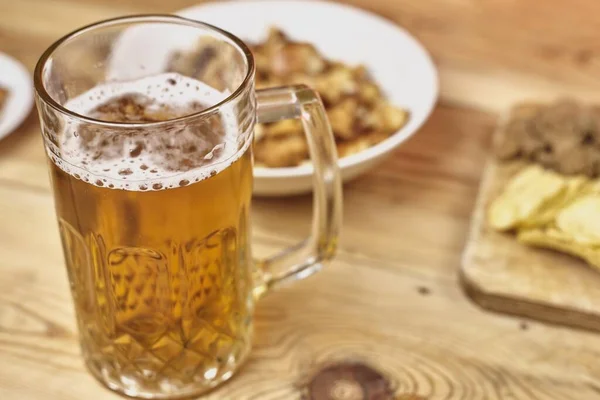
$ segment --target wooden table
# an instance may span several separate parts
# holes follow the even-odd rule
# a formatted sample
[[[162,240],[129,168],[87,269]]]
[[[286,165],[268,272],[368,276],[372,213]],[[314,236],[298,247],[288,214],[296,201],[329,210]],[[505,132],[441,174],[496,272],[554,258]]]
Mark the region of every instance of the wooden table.
[[[339,256],[325,272],[268,296],[257,308],[257,335],[251,358],[236,378],[207,397],[211,399],[300,399],[313,375],[327,365],[343,362],[359,362],[378,370],[389,379],[399,399],[600,399],[600,336],[484,312],[469,301],[461,290],[457,272],[483,163],[496,115],[512,102],[526,97],[549,98],[566,93],[597,100],[600,96],[600,7],[596,0],[548,1],[448,0],[350,0],[397,21],[418,36],[431,51],[441,70],[442,100],[423,130],[375,171],[345,187],[345,223]],[[120,398],[97,384],[84,368],[77,344],[77,333],[61,252],[36,115],[32,113],[23,126],[0,145],[0,400],[60,399],[67,400]],[[40,53],[55,39],[77,27],[104,18],[136,12],[165,12],[193,4],[194,0],[85,0],[3,0],[0,4],[0,49],[23,61],[31,71]],[[255,248],[261,255],[292,243],[306,235],[311,204],[309,196],[283,200],[257,200],[254,204]],[[269,218],[274,212],[283,217]]]

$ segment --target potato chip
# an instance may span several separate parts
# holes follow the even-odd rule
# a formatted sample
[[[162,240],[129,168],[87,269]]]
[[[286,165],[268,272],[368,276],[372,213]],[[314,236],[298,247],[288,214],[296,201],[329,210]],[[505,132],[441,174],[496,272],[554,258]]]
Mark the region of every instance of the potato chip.
[[[556,219],[556,227],[575,242],[585,245],[600,246],[600,195],[591,194],[577,199],[557,214]]]
[[[531,228],[544,226],[554,220],[559,211],[568,205],[578,197],[585,189],[588,182],[586,178],[579,175],[578,177],[566,178],[566,185],[555,198],[550,201],[545,202],[537,211],[533,213],[522,222],[519,225],[520,228]]]
[[[538,213],[546,204],[561,195],[567,184],[567,180],[554,172],[548,171],[537,165],[532,165],[517,174],[507,185],[503,193],[493,201],[489,208],[488,217],[489,222],[492,228],[503,231],[512,229]]]
[[[569,236],[564,233],[552,228],[546,230],[542,229],[527,229],[519,231],[517,238],[522,243],[533,246],[555,250],[581,259],[593,266],[600,269],[600,248],[596,247],[591,247],[571,241]]]

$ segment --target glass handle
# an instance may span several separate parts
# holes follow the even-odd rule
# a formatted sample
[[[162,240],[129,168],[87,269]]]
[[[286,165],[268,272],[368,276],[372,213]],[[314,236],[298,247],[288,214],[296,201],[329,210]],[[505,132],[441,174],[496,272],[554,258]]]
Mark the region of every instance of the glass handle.
[[[300,119],[303,125],[314,170],[313,177],[313,213],[311,233],[309,237],[296,245],[286,249],[267,259],[256,261],[259,276],[254,294],[259,297],[272,288],[284,283],[305,278],[320,270],[325,262],[333,257],[337,249],[338,237],[342,219],[342,189],[340,173],[337,163],[337,153],[333,135],[321,100],[317,93],[305,85],[258,90],[256,94],[257,104],[258,123],[273,122],[285,119],[296,118]]]

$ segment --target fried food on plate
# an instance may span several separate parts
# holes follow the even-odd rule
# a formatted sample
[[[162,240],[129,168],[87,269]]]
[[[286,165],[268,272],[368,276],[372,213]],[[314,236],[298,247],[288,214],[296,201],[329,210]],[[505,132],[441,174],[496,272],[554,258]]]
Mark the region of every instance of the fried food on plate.
[[[351,155],[373,146],[384,140],[404,126],[408,119],[408,112],[389,103],[376,83],[371,79],[364,65],[354,67],[326,59],[312,44],[292,41],[280,30],[272,28],[265,41],[251,46],[256,62],[256,84],[258,88],[304,83],[318,91],[324,103],[335,138],[339,156],[343,157]],[[279,122],[272,124],[265,124],[259,128],[262,134],[256,136],[255,144],[257,164],[269,167],[287,167],[299,165],[308,159],[308,152],[302,160],[292,147],[282,145],[284,141],[274,142],[272,137],[288,135],[303,138],[301,126],[297,124],[283,124]],[[270,152],[282,153],[274,156]]]
[[[329,60],[310,43],[292,41],[280,30],[271,28],[265,41],[250,46],[255,58],[257,88],[264,88],[297,84],[305,84],[315,89],[323,100],[332,128],[340,157],[347,156],[371,147],[384,140],[404,126],[408,119],[408,112],[388,102],[382,91],[372,79],[364,66],[352,66]],[[307,145],[301,124],[297,121],[283,121],[258,125],[255,132],[255,159],[258,165],[269,167],[293,167],[308,161]],[[236,56],[232,47],[209,38],[201,38],[193,51],[174,53],[169,61],[168,70],[194,77],[223,92],[227,83],[236,77],[228,66]]]

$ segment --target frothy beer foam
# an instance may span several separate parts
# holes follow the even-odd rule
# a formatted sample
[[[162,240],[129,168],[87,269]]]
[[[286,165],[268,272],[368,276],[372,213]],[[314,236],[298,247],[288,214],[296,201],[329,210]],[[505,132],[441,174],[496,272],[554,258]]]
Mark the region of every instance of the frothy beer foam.
[[[222,108],[221,112],[197,120],[157,127],[134,127],[126,129],[72,122],[66,125],[60,140],[60,152],[62,160],[49,153],[55,164],[74,177],[98,186],[128,190],[158,190],[182,186],[213,176],[229,166],[246,150],[251,140],[238,137],[236,119],[232,109]],[[109,83],[97,86],[81,95],[68,101],[64,106],[73,112],[105,121],[138,123],[164,121],[197,112],[224,99],[226,95],[194,79],[174,73],[167,73],[130,82]]]

